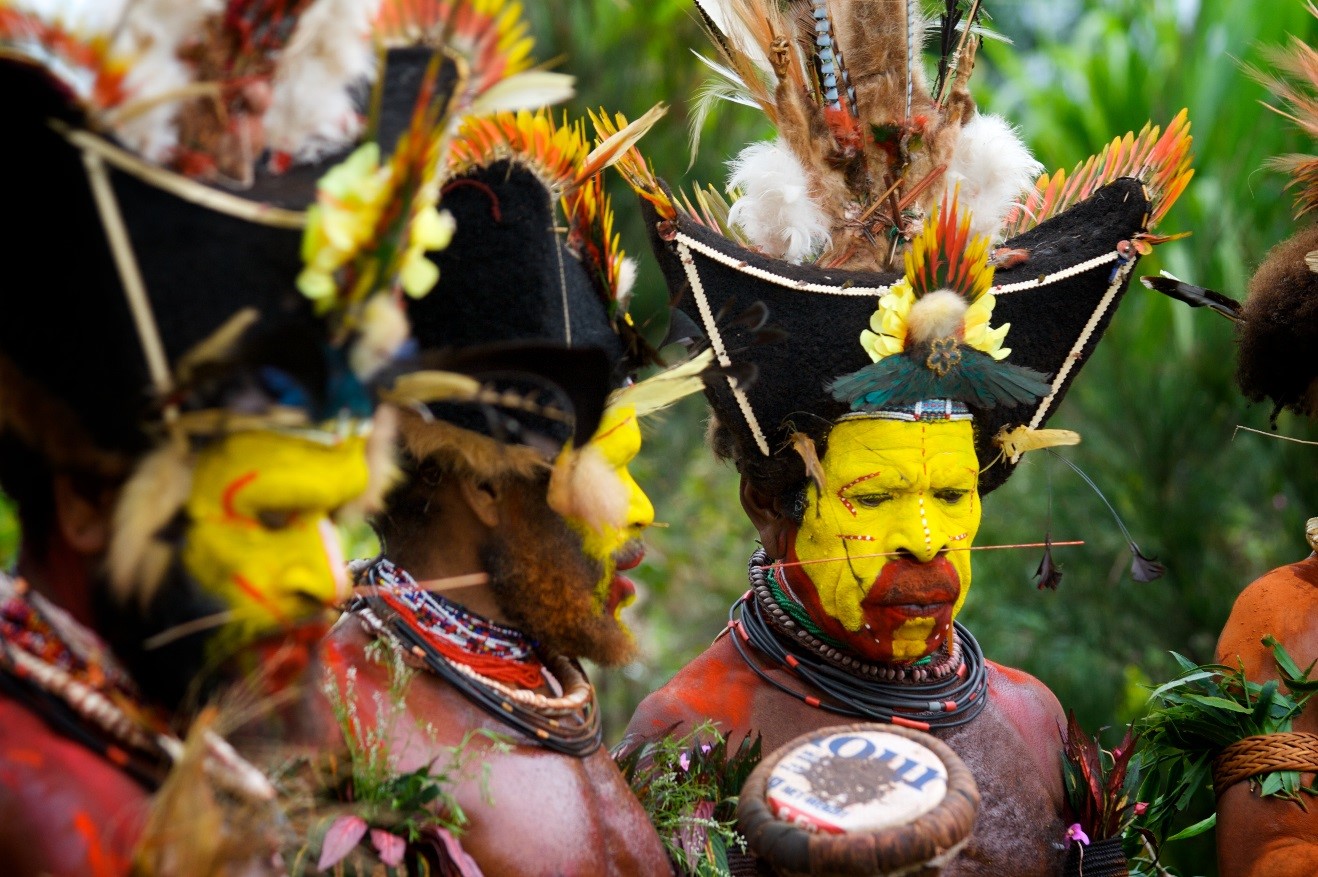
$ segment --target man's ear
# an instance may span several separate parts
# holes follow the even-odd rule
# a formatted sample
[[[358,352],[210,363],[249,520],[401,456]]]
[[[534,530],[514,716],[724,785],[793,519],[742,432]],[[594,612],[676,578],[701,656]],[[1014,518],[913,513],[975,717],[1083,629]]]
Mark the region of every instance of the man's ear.
[[[52,485],[56,523],[63,540],[76,551],[87,556],[95,556],[104,552],[108,546],[113,512],[115,493],[111,491],[102,491],[97,497],[90,497],[78,489],[73,478],[65,474],[55,474]]]
[[[475,517],[486,527],[492,529],[499,525],[499,493],[496,487],[487,482],[481,482],[468,478],[461,478],[458,483],[462,498]]]
[[[748,517],[759,532],[761,542],[771,560],[781,560],[787,556],[790,538],[796,528],[796,524],[783,507],[780,497],[774,496],[764,492],[753,485],[743,475],[740,486],[740,494],[742,506]]]

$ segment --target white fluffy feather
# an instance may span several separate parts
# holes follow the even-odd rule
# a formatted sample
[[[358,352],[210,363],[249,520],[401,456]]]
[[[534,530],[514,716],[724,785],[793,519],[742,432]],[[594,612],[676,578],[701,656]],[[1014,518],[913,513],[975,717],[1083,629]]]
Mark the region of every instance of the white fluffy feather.
[[[631,257],[626,257],[622,261],[618,274],[618,282],[615,297],[619,305],[619,309],[624,312],[628,309],[631,299],[638,273],[638,265],[635,259]]]
[[[173,0],[12,0],[14,7],[59,24],[85,38],[99,37],[114,40],[113,51],[133,60],[123,84],[130,97],[122,115],[104,120],[123,143],[153,162],[167,159],[177,142],[176,116],[179,102],[168,99],[192,82],[192,72],[177,56],[180,45],[197,33],[206,17],[223,10],[223,0],[200,0],[184,3]],[[150,106],[145,111],[135,112],[134,106]]]
[[[314,161],[355,141],[362,123],[352,100],[351,88],[371,75],[376,62],[372,41],[372,25],[380,0],[319,0],[303,14],[282,57],[275,75],[272,102],[264,118],[269,148],[290,155],[296,164]]]
[[[945,175],[946,187],[949,197],[959,183],[959,205],[972,213],[972,234],[989,236],[996,243],[999,239],[1002,224],[1010,210],[1043,170],[1043,166],[1034,158],[1011,125],[999,116],[978,114],[961,128],[950,165]]]
[[[730,164],[729,189],[740,189],[741,195],[729,211],[729,222],[742,231],[753,245],[767,255],[797,263],[820,252],[830,241],[829,221],[823,211],[811,198],[805,169],[795,155],[780,141],[750,144]]]
[[[178,52],[184,42],[195,37],[208,17],[223,12],[223,0],[201,0],[191,3],[181,3],[176,0],[137,0],[128,4],[114,46],[135,59],[125,79],[125,86],[131,97],[123,117],[109,119],[115,134],[130,148],[149,160],[159,162],[167,161],[177,143],[176,119],[180,102],[169,98],[179,95],[193,80],[193,70],[179,59]],[[145,112],[137,113],[132,111],[133,104],[151,105]]]
[[[940,289],[924,295],[912,305],[907,320],[908,343],[928,343],[936,339],[952,336],[964,325],[968,304],[962,296],[950,290]]]

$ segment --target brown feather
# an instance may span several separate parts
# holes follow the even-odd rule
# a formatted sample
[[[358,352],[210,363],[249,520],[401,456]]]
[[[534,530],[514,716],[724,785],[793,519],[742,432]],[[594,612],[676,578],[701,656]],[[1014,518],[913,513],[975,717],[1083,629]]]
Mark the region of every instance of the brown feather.
[[[818,491],[822,494],[826,488],[826,475],[818,456],[815,441],[808,435],[798,431],[791,434],[792,447],[803,460],[807,475],[815,485]]]

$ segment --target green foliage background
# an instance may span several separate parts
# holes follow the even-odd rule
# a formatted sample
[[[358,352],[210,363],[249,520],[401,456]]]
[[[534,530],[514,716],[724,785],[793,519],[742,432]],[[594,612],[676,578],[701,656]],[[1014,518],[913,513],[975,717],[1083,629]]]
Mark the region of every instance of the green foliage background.
[[[1079,538],[1086,546],[1056,551],[1066,575],[1058,592],[1037,592],[1031,581],[1039,556],[1032,551],[978,554],[973,589],[963,616],[993,658],[1042,678],[1088,728],[1123,725],[1143,710],[1147,682],[1175,676],[1172,648],[1198,661],[1208,661],[1236,593],[1262,572],[1305,556],[1304,520],[1318,511],[1318,468],[1313,449],[1243,433],[1232,438],[1236,424],[1268,429],[1269,405],[1248,406],[1233,386],[1234,332],[1226,321],[1178,305],[1137,285],[1132,288],[1104,342],[1050,425],[1081,431],[1084,443],[1065,452],[1101,486],[1143,548],[1169,566],[1162,580],[1138,585],[1128,575],[1129,553],[1100,500],[1065,467],[1044,454],[1027,459],[1013,479],[987,499],[979,544]],[[1291,199],[1278,175],[1261,168],[1268,156],[1312,149],[1288,122],[1260,105],[1266,92],[1241,71],[1239,63],[1263,64],[1260,46],[1281,43],[1289,33],[1313,43],[1318,27],[1299,0],[1246,3],[1216,0],[1012,0],[986,3],[994,28],[1012,43],[986,42],[976,75],[980,107],[1012,120],[1047,168],[1071,167],[1125,131],[1167,121],[1186,106],[1193,124],[1196,177],[1159,231],[1193,230],[1193,237],[1163,246],[1139,264],[1139,275],[1165,270],[1239,297],[1265,252],[1293,229]],[[706,646],[725,622],[728,603],[742,592],[754,534],[739,508],[735,474],[714,462],[703,444],[704,405],[693,398],[651,432],[635,470],[668,527],[652,531],[648,560],[638,573],[644,597],[630,613],[644,651],[644,660],[621,671],[597,674],[606,697],[609,734],[616,740],[636,702]],[[641,145],[669,182],[723,182],[723,163],[743,145],[768,133],[761,117],[739,107],[722,107],[706,125],[699,157],[688,171],[686,131],[690,102],[704,74],[689,49],[705,46],[687,0],[579,0],[570,4],[530,4],[541,57],[563,57],[563,67],[579,76],[580,109],[602,105],[634,118],[658,100],[670,103],[670,113]],[[625,245],[643,261],[636,311],[646,320],[662,300],[661,282],[626,192],[616,190]],[[1169,853],[1184,873],[1214,874],[1210,837]],[[1318,440],[1312,424],[1282,415],[1280,432]]]

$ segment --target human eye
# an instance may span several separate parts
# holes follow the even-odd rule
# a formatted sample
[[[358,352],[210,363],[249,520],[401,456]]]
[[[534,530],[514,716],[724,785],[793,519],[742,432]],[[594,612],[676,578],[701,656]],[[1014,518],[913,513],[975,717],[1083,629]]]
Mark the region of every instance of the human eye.
[[[875,508],[892,499],[893,497],[891,493],[865,493],[863,494],[858,494],[852,497],[853,503],[864,508]]]
[[[285,508],[269,508],[257,511],[255,517],[266,530],[275,531],[286,529],[296,523],[303,514],[302,510]]]
[[[935,498],[949,505],[955,505],[961,502],[967,495],[969,491],[965,489],[953,488],[942,488],[932,492]]]

